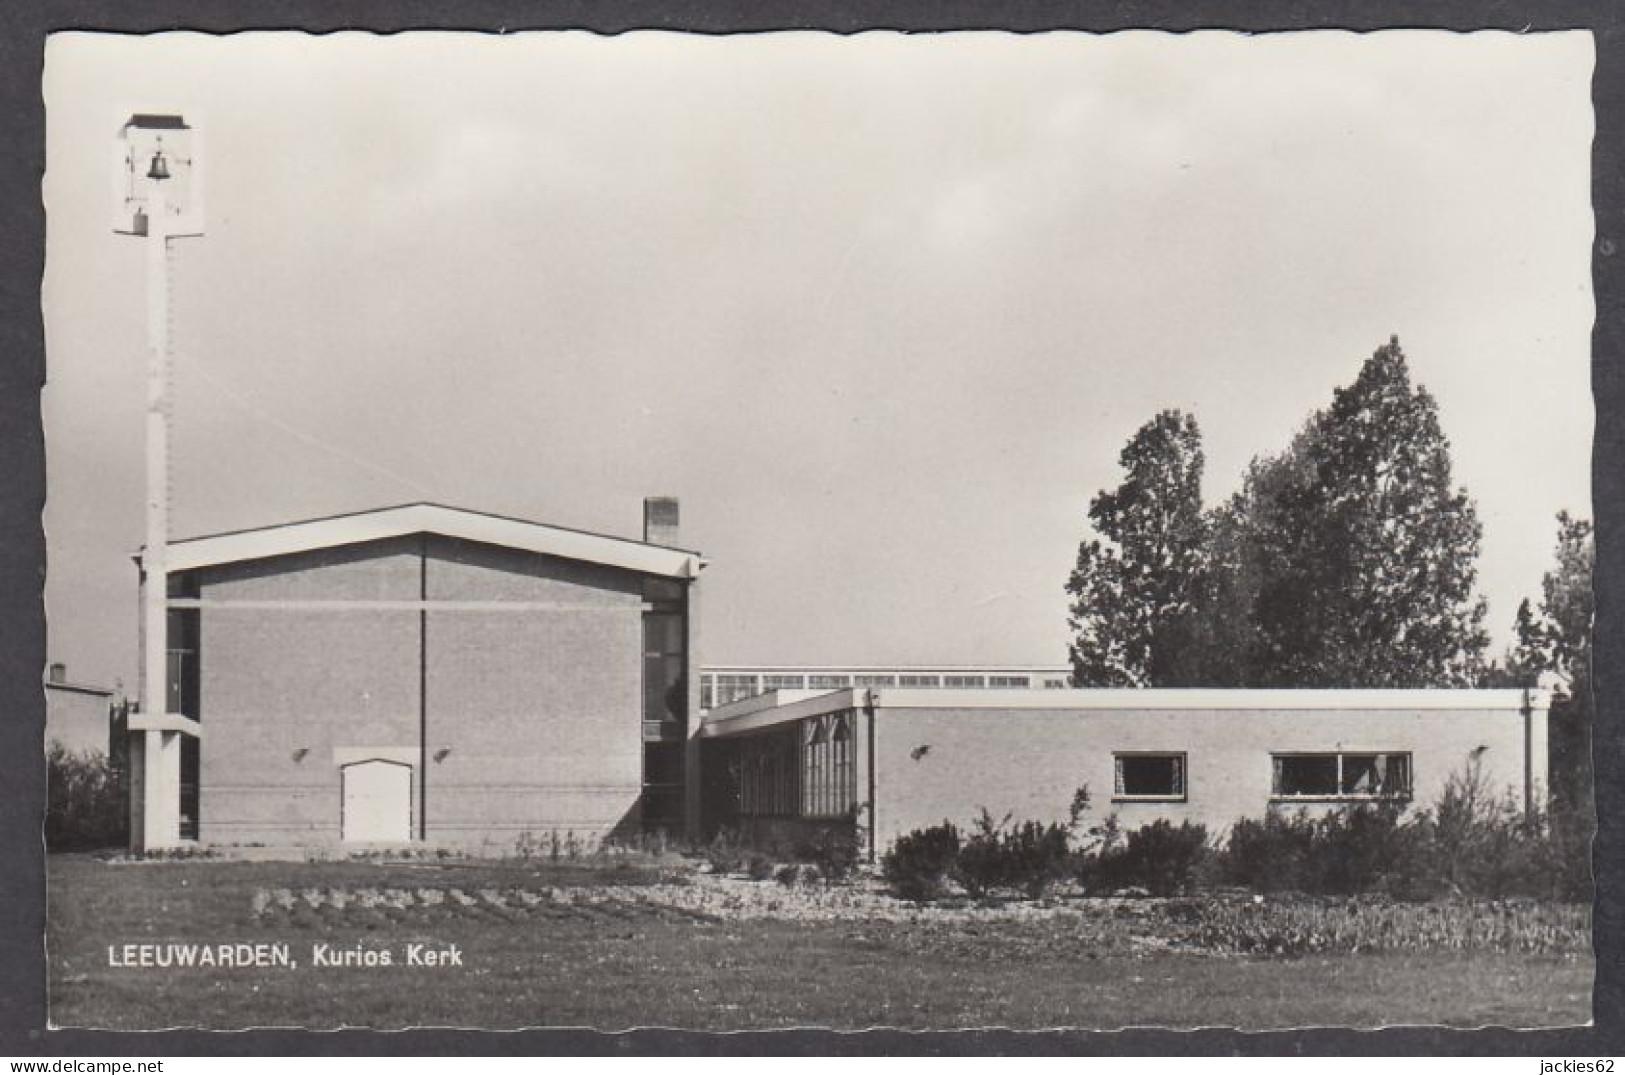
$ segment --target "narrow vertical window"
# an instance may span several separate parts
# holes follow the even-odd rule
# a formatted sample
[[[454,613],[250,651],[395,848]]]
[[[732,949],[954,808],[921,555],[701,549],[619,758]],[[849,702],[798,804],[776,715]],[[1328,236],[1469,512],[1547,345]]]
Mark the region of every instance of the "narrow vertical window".
[[[834,755],[833,770],[833,794],[829,813],[836,815],[845,815],[850,811],[855,799],[854,774],[851,728],[852,713],[843,713],[836,716],[831,738]]]
[[[645,577],[642,589],[647,608],[642,617],[642,737],[644,745],[641,815],[645,829],[674,831],[683,825],[684,780],[683,743],[688,725],[687,612],[686,592],[681,584],[668,579]]]

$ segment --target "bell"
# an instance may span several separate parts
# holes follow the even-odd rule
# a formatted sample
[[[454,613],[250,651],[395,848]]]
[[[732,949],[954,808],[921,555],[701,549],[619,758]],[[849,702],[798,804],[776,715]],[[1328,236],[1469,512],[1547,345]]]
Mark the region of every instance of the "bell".
[[[171,178],[166,159],[161,148],[153,156],[147,177],[153,180],[160,181]]]

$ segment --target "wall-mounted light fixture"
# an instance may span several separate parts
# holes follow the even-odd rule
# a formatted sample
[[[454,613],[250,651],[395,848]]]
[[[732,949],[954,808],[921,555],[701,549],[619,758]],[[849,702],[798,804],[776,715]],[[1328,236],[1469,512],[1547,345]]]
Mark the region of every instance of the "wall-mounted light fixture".
[[[433,760],[437,763],[443,762],[451,753],[451,748],[447,747],[443,747],[436,751],[433,756]]]

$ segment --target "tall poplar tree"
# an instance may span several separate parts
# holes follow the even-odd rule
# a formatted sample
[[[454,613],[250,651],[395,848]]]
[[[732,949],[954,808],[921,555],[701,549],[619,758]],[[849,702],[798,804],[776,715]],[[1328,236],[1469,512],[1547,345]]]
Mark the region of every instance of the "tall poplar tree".
[[[1070,653],[1075,685],[1097,687],[1189,686],[1192,670],[1195,599],[1201,572],[1204,533],[1200,484],[1204,461],[1199,428],[1193,416],[1167,409],[1145,424],[1126,445],[1118,459],[1127,476],[1115,490],[1102,491],[1091,503],[1087,515],[1096,537],[1082,541],[1066,590],[1071,597],[1069,623],[1075,634]]]
[[[1316,415],[1294,449],[1302,453],[1294,480],[1259,505],[1254,516],[1255,555],[1271,567],[1261,581],[1254,607],[1256,685],[1312,687],[1442,687],[1471,685],[1480,671],[1488,637],[1482,626],[1486,604],[1474,593],[1481,529],[1472,500],[1452,482],[1450,454],[1432,395],[1413,383],[1396,337],[1371,356],[1352,385],[1336,390],[1331,406]]]
[[[1206,558],[1196,600],[1194,651],[1187,661],[1195,670],[1194,681],[1203,686],[1236,688],[1260,684],[1267,659],[1257,616],[1258,601],[1267,578],[1281,566],[1275,560],[1285,543],[1285,534],[1270,529],[1280,524],[1275,506],[1288,492],[1313,477],[1306,463],[1305,433],[1300,433],[1289,448],[1279,455],[1255,458],[1248,467],[1240,490],[1205,515]]]

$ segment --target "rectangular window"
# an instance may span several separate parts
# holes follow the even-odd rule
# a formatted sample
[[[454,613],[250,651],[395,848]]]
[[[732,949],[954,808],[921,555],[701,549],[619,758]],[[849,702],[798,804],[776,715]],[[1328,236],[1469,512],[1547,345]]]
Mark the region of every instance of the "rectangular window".
[[[903,674],[900,678],[900,685],[904,687],[925,688],[938,688],[941,683],[940,677],[935,675]]]
[[[946,675],[944,679],[945,686],[949,688],[982,688],[984,684],[983,677],[978,675],[973,676],[967,675]]]
[[[1031,685],[1029,676],[993,675],[989,677],[989,688],[1027,688]]]
[[[816,674],[809,676],[809,689],[831,690],[850,687],[850,677],[846,675]]]
[[[167,610],[167,658],[165,704],[166,712],[182,714],[195,719],[200,717],[199,707],[200,689],[198,651],[200,636],[200,610],[196,608]]]
[[[682,612],[650,611],[642,616],[643,646],[643,717],[647,735],[651,725],[657,730],[663,724],[675,730],[686,726],[686,670],[684,618]]]
[[[192,654],[189,650],[170,648],[167,652],[167,665],[165,707],[167,713],[186,713],[185,688],[186,684],[193,676],[195,662]]]
[[[701,687],[700,706],[702,710],[708,710],[714,707],[714,677],[709,674],[701,676]]]
[[[785,690],[799,690],[805,688],[805,677],[800,674],[769,674],[764,677],[764,691]]]
[[[896,686],[896,677],[892,675],[857,675],[854,680],[856,686],[861,687],[882,688]]]
[[[1358,800],[1409,798],[1411,793],[1411,758],[1409,753],[1326,752],[1312,753],[1277,754],[1272,756],[1272,795],[1278,799]]]
[[[1137,753],[1119,753],[1114,755],[1115,776],[1114,799],[1132,801],[1184,801],[1186,797],[1186,756],[1182,753]]]
[[[1045,689],[1067,689],[1069,683],[1064,678],[1045,678],[1044,685]]]
[[[642,617],[642,736],[645,746],[641,817],[646,829],[669,829],[682,825],[683,749],[681,743],[688,725],[688,693],[687,626],[682,587],[661,579],[644,578],[644,593],[652,602]]]
[[[1338,793],[1338,756],[1332,755],[1319,755],[1278,756],[1275,761],[1273,793],[1278,796],[1335,797]]]
[[[722,706],[759,694],[758,677],[753,674],[721,674],[716,677],[715,694],[715,706]]]

